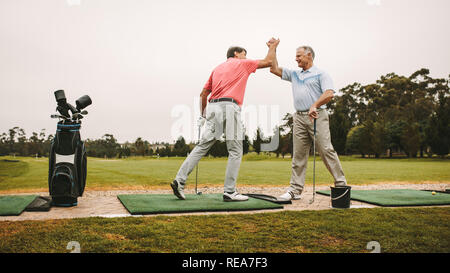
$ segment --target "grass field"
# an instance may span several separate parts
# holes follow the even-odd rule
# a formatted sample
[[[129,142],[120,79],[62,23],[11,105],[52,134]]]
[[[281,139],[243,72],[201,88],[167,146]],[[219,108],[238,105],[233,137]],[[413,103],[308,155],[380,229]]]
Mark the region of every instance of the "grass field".
[[[272,213],[170,217],[166,216],[148,217],[134,217],[107,219],[101,218],[88,218],[65,220],[9,222],[0,222],[0,252],[70,252],[66,248],[69,241],[80,242],[81,252],[147,252],[178,253],[183,252],[220,253],[285,252],[297,253],[310,252],[370,252],[366,248],[368,242],[377,241],[381,247],[381,252],[409,253],[414,252],[450,252],[450,208],[400,208],[392,209],[384,208],[316,211],[288,211]]]
[[[0,220],[0,252],[68,252],[67,243],[74,240],[80,243],[82,252],[199,252],[203,253],[270,252],[370,252],[366,248],[368,241],[380,242],[382,252],[450,252],[450,207],[434,207],[430,208],[386,208],[308,211],[288,211],[252,214],[138,217],[116,218],[88,218],[57,220],[12,222]],[[174,177],[184,158],[132,158],[117,160],[88,158],[88,189],[168,188],[168,184]],[[353,185],[377,183],[402,182],[412,183],[437,182],[449,183],[450,179],[450,161],[435,159],[368,159],[340,157],[348,182]],[[19,162],[11,162],[12,157],[0,157],[0,192],[47,191],[48,158],[13,158]],[[291,166],[291,160],[264,156],[246,155],[243,160],[240,171],[238,185],[288,186]],[[226,166],[226,159],[205,158],[201,161],[199,169],[199,181],[201,185],[222,185]],[[317,160],[317,181],[319,185],[332,185],[332,179],[322,162]],[[306,180],[309,185],[312,179],[312,162],[310,159]]]
[[[157,159],[145,158],[132,158],[116,160],[109,160],[94,158],[88,158],[88,172],[87,189],[105,189],[151,187],[166,187],[174,178],[184,158],[161,158]],[[450,160],[428,159],[367,159],[348,157],[341,157],[341,162],[349,184],[356,185],[384,182],[402,182],[417,183],[426,181],[433,182],[450,182]],[[48,167],[48,158],[15,158],[18,162],[6,162],[5,159],[14,159],[10,157],[0,157],[0,191],[5,191],[47,189]],[[290,158],[257,157],[252,155],[248,155],[243,158],[238,179],[238,185],[254,185],[285,186],[289,184],[291,172],[291,162]],[[226,158],[203,158],[199,165],[199,185],[223,185],[226,166]],[[324,165],[319,158],[316,164],[316,182],[320,185],[332,185],[333,179]],[[306,184],[311,184],[312,178],[312,159],[310,158],[306,179]],[[188,186],[196,179],[192,172]]]

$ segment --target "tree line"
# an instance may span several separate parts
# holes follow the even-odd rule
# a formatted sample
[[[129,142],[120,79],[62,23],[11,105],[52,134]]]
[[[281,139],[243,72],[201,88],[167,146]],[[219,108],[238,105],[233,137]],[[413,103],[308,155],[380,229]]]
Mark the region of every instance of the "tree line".
[[[168,157],[178,156],[183,157],[188,155],[195,146],[195,143],[187,143],[181,135],[173,145],[167,142],[161,142],[151,143],[139,137],[133,142],[118,143],[117,139],[111,134],[105,134],[101,139],[87,139],[84,141],[86,149],[87,155],[92,157],[111,158],[122,158],[132,156],[145,156]],[[31,137],[27,138],[24,129],[18,127],[14,127],[7,132],[0,135],[0,156],[8,155],[21,156],[35,156],[40,157],[44,156],[49,157],[50,147],[55,135],[51,134],[47,136],[43,128],[39,134],[34,132]],[[228,156],[225,139],[216,142],[207,154],[216,157],[221,157]],[[248,153],[251,146],[248,136],[246,135],[244,141],[244,154]]]
[[[406,77],[391,73],[381,77],[375,83],[366,85],[354,83],[339,90],[342,95],[337,96],[327,105],[330,112],[330,128],[333,146],[339,154],[352,154],[357,153],[363,156],[370,155],[377,157],[384,155],[391,157],[396,153],[404,154],[408,157],[424,157],[424,153],[430,157],[434,154],[444,157],[449,153],[450,135],[450,94],[449,90],[450,76],[446,79],[435,78],[429,77],[429,69],[421,69]]]

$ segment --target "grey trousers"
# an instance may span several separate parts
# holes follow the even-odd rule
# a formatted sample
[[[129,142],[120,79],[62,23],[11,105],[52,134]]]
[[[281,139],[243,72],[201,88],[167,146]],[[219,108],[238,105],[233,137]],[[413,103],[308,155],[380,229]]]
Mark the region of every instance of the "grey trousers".
[[[293,147],[292,168],[292,172],[289,190],[290,191],[301,193],[304,187],[308,158],[314,135],[314,126],[307,113],[302,113],[296,112],[293,117]],[[331,138],[329,128],[329,119],[327,111],[323,109],[320,109],[318,118],[316,122],[316,149],[321,157],[326,167],[333,177],[336,186],[343,186],[347,184],[338,156],[331,143]]]
[[[175,178],[181,185],[182,189],[184,189],[186,181],[189,175],[200,160],[206,154],[216,141],[224,134],[228,152],[229,153],[224,184],[224,192],[234,192],[236,189],[236,183],[242,158],[243,150],[244,128],[241,119],[241,109],[237,104],[230,102],[218,102],[208,104],[206,111],[206,118],[205,129],[199,142],[182,164]]]

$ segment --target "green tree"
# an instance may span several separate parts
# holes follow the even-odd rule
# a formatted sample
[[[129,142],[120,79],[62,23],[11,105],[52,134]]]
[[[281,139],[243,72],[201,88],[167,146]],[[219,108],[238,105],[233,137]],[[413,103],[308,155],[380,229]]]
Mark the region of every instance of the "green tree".
[[[365,157],[365,155],[369,155],[371,152],[370,144],[367,140],[369,136],[367,129],[364,125],[360,125],[353,127],[349,132],[347,136],[346,149],[353,153],[355,152],[360,153],[362,157]]]
[[[16,149],[16,137],[20,128],[19,127],[15,127],[11,129],[9,129],[8,137],[9,136],[7,141],[9,148],[8,146],[8,153],[15,153],[19,152]]]
[[[250,143],[248,135],[245,134],[243,142],[243,154],[248,154],[250,146]]]
[[[263,141],[263,137],[264,137],[262,132],[260,128],[261,127],[258,127],[255,134],[255,139],[253,141],[252,145],[256,153],[259,155],[261,151],[261,144]]]
[[[142,138],[140,137],[139,137],[135,140],[134,144],[135,150],[136,155],[143,156],[145,156],[145,144]]]
[[[112,134],[105,134],[102,138],[102,143],[104,148],[105,154],[106,157],[110,158],[115,157],[118,153],[120,146],[117,141]]]
[[[392,121],[388,122],[386,125],[387,145],[389,149],[389,157],[392,157],[393,151],[405,150],[402,145],[402,136],[404,132],[406,126],[406,122],[404,120],[398,119],[400,120]]]
[[[280,140],[280,152],[283,158],[284,158],[286,154],[292,154],[292,150],[293,146],[292,141],[292,134],[290,134],[285,135],[281,135]]]
[[[443,157],[449,153],[450,139],[450,99],[448,96],[448,92],[440,92],[438,95],[438,106],[435,112],[430,119],[430,121],[426,129],[426,141],[430,146],[433,152],[442,157]]]
[[[373,121],[372,127],[373,126],[371,131],[369,132],[370,136],[370,147],[373,152],[374,152],[376,158],[379,158],[381,154],[385,153],[388,147],[388,136],[386,131],[385,126],[384,120],[378,120],[374,122]]]
[[[39,133],[33,132],[32,135],[29,140],[28,147],[30,154],[37,154],[39,157],[41,154],[41,141],[38,134]]]
[[[220,139],[216,141],[208,152],[207,155],[210,155],[214,157],[226,157],[228,156],[228,152],[226,144],[226,140],[222,140]]]
[[[421,140],[420,136],[419,127],[419,123],[417,122],[409,122],[411,123],[406,123],[401,139],[402,145],[408,157],[417,157],[417,153],[419,152]]]
[[[88,156],[99,157],[106,157],[110,158],[118,156],[120,153],[120,144],[118,144],[116,139],[115,139],[113,135],[109,134],[105,134],[101,139],[93,140],[88,139],[85,141],[86,151]]]
[[[175,143],[173,151],[173,154],[179,156],[187,156],[187,155],[190,151],[190,149],[188,145],[186,144],[185,139],[181,136],[180,136]]]
[[[277,159],[281,153],[282,147],[282,137],[280,127],[278,126],[279,127],[275,127],[273,131],[274,132],[274,136],[272,137],[278,137],[278,145],[276,150],[272,152],[275,152]]]
[[[159,155],[162,157],[168,157],[172,156],[172,151],[169,144],[167,143],[163,144],[164,146],[165,147],[159,150]]]
[[[293,116],[289,113],[284,116],[282,120],[283,122],[280,127],[280,132],[281,136],[280,143],[281,149],[280,147],[280,152],[283,158],[287,154],[291,154],[292,156],[293,150]]]
[[[18,139],[17,146],[17,151],[18,151],[20,155],[25,156],[29,155],[26,133],[25,133],[24,129],[20,128],[18,130],[18,136],[17,141]]]
[[[8,135],[6,133],[2,133],[0,136],[0,155],[7,155],[8,153]]]

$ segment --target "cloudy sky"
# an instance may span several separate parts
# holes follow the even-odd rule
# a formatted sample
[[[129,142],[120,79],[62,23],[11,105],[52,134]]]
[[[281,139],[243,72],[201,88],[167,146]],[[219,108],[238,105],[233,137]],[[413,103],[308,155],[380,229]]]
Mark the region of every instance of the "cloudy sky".
[[[24,128],[28,136],[43,129],[48,133],[55,133],[56,121],[49,118],[56,108],[53,92],[63,88],[71,103],[84,94],[89,94],[94,103],[86,109],[90,112],[83,123],[82,138],[100,138],[106,133],[114,135],[120,142],[133,141],[139,136],[149,141],[172,141],[181,132],[188,140],[195,138],[193,127],[198,111],[197,104],[198,96],[212,69],[225,60],[226,51],[230,45],[240,45],[248,50],[247,58],[263,59],[267,51],[265,42],[272,37],[280,38],[278,57],[281,66],[295,69],[295,48],[301,45],[311,45],[316,51],[315,65],[329,72],[337,90],[354,82],[365,84],[374,82],[379,76],[392,72],[407,76],[421,68],[429,68],[433,77],[447,77],[450,73],[449,0],[319,0],[315,1],[287,0],[270,1],[198,0],[187,1],[177,0],[151,1],[135,0],[0,0],[0,134],[15,126]],[[290,84],[275,77],[266,70],[259,70],[249,78],[244,104],[247,114],[244,118],[251,135],[258,124],[268,133],[274,119],[294,110]],[[272,117],[269,125],[266,116]]]

